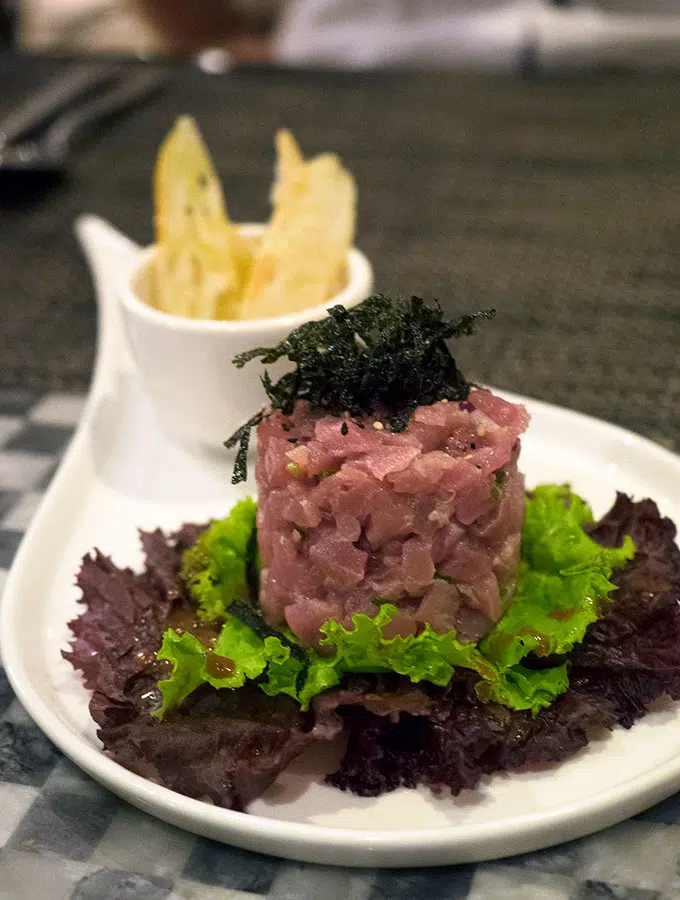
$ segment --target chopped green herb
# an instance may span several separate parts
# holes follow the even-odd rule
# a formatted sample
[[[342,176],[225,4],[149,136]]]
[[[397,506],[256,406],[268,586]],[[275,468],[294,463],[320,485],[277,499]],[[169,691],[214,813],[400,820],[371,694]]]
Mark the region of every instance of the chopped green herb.
[[[494,500],[500,500],[505,482],[506,474],[505,470],[500,469],[495,472],[495,483],[492,489],[492,495]]]
[[[455,580],[451,577],[435,572],[434,576],[435,580],[441,580],[447,583],[451,584],[455,584]]]

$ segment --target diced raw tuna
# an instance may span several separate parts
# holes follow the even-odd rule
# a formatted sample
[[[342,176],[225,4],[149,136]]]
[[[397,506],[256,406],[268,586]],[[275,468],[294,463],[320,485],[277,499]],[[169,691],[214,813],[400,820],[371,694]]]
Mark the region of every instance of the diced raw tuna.
[[[391,634],[416,634],[427,622],[440,633],[455,629],[462,639],[476,640],[498,619],[514,588],[524,512],[524,483],[517,467],[521,434],[530,422],[527,410],[483,390],[471,390],[467,402],[441,402],[416,409],[405,432],[394,433],[374,416],[360,422],[311,412],[306,403],[299,403],[291,417],[274,411],[258,428],[258,530],[262,567],[260,601],[268,622],[276,627],[286,623],[304,644],[316,643],[321,623],[331,617],[349,627],[353,613],[376,614],[375,600],[388,600],[399,606],[399,616],[391,624]]]

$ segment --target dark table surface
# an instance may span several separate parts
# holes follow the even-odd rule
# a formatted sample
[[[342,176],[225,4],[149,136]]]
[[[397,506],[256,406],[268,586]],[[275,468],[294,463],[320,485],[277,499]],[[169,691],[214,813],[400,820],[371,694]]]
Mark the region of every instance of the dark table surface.
[[[680,79],[604,74],[567,81],[527,81],[445,75],[354,75],[245,71],[217,77],[178,67],[167,90],[153,105],[128,116],[75,156],[66,179],[27,202],[0,199],[0,312],[3,330],[0,358],[0,580],[77,417],[78,398],[87,388],[93,356],[96,318],[92,288],[71,228],[77,213],[97,212],[141,242],[151,239],[151,169],[158,144],[178,114],[188,112],[197,117],[223,177],[230,213],[235,220],[262,220],[267,214],[275,128],[290,125],[307,153],[335,149],[356,176],[360,194],[358,243],[374,263],[378,289],[391,293],[435,295],[450,309],[497,308],[497,320],[459,348],[464,370],[477,379],[606,418],[677,449],[680,441]],[[21,711],[0,673],[0,897],[103,898],[318,898],[469,900],[671,900],[680,896],[680,798],[594,837],[519,859],[426,872],[355,873],[287,864],[193,838],[145,817],[111,797],[61,758]],[[0,57],[0,113],[65,65],[56,61]]]
[[[95,319],[92,290],[70,227],[76,214],[96,211],[142,242],[151,238],[150,174],[157,146],[177,115],[188,111],[197,117],[223,177],[230,213],[235,220],[260,220],[267,216],[275,128],[290,125],[307,153],[334,148],[356,176],[360,192],[358,243],[375,264],[377,288],[388,293],[437,295],[449,308],[496,307],[497,322],[459,351],[467,371],[487,382],[597,415],[667,443],[680,440],[680,373],[677,350],[680,329],[680,79],[605,75],[566,81],[528,81],[437,75],[336,75],[247,71],[218,78],[183,68],[174,73],[171,88],[152,105],[129,116],[74,158],[67,181],[27,205],[0,208],[0,307],[4,329],[0,384],[35,388],[84,389],[88,382],[93,353]],[[0,59],[0,115],[21,96],[61,67],[51,61]]]

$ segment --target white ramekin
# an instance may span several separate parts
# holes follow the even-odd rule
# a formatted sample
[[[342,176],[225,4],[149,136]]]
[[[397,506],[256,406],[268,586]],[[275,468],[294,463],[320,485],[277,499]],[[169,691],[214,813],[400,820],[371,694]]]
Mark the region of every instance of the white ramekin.
[[[368,259],[355,247],[348,254],[346,287],[324,304],[302,311],[273,318],[231,321],[202,320],[167,314],[145,303],[141,296],[145,274],[155,252],[154,246],[140,250],[139,259],[131,277],[121,282],[119,292],[126,328],[143,387],[149,395],[160,423],[166,432],[185,444],[223,450],[223,442],[245,421],[265,405],[266,398],[261,379],[265,367],[255,359],[239,370],[231,362],[235,355],[255,347],[275,346],[298,326],[307,321],[324,318],[329,307],[339,304],[349,308],[370,296],[373,286],[373,271]],[[265,226],[258,224],[239,225],[242,235],[252,240],[260,236]],[[283,362],[267,367],[274,380],[287,370]]]

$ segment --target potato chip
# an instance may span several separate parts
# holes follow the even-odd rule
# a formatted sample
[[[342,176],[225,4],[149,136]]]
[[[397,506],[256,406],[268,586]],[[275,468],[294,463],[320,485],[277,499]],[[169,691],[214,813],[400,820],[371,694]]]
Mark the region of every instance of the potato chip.
[[[275,316],[319,305],[343,288],[347,278],[346,259],[354,238],[356,214],[356,188],[352,178],[334,154],[327,153],[306,161],[290,131],[282,130],[276,135],[277,173],[271,192],[272,219],[260,241],[246,240],[229,220],[219,178],[193,118],[180,117],[159,150],[154,179],[157,251],[152,272],[149,302],[167,313],[211,319],[237,319]]]
[[[163,143],[157,159],[154,181],[157,252],[154,268],[153,303],[161,310],[178,315],[206,318],[232,318],[236,313],[250,264],[250,251],[228,218],[220,181],[194,120],[189,117],[180,117]]]
[[[277,157],[276,166],[276,175],[272,188],[270,199],[274,209],[287,204],[287,199],[301,175],[305,161],[298,144],[289,129],[281,129],[276,133],[275,144]]]
[[[255,254],[243,296],[240,315],[243,319],[275,316],[316,306],[327,300],[344,280],[347,254],[353,243],[356,223],[356,189],[353,177],[343,168],[336,154],[325,153],[305,162],[290,132],[282,131],[277,135],[278,179],[273,191],[274,210],[270,224]]]

